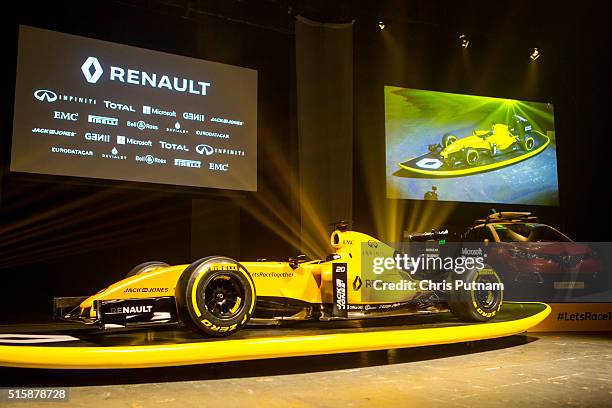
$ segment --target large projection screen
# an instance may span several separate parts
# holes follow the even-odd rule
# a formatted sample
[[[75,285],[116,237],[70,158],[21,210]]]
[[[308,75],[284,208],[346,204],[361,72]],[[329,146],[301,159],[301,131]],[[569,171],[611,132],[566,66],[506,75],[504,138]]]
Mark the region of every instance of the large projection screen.
[[[555,206],[559,205],[556,145],[552,104],[458,94],[385,86],[386,172],[387,198],[397,199],[432,200]]]
[[[24,26],[20,25],[11,158],[11,171],[44,174],[252,191],[257,191],[257,71],[238,67]]]

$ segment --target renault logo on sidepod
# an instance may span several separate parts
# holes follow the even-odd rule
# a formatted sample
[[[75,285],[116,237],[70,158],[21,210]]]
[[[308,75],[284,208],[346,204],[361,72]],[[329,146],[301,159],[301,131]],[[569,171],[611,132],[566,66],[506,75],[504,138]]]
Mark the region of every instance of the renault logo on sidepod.
[[[81,67],[81,69],[88,83],[96,83],[102,75],[103,70],[97,58],[95,57],[88,57]],[[93,67],[93,72],[91,71]]]
[[[355,292],[356,291],[360,289],[362,285],[362,281],[360,277],[358,276],[356,276],[355,280],[354,280],[352,285]]]

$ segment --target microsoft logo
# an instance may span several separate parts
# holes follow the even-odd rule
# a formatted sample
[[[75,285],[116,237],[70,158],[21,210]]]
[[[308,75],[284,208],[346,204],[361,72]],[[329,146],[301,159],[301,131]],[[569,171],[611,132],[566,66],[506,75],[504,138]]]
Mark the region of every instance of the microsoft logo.
[[[146,105],[143,105],[142,110],[143,114],[148,115],[156,115],[172,117],[176,117],[176,111],[168,111]]]

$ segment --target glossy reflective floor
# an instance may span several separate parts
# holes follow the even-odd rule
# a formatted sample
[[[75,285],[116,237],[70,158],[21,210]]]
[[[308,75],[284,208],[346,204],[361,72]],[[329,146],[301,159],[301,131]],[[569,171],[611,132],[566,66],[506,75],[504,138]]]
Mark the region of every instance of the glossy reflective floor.
[[[426,406],[457,407],[488,406],[521,406],[536,407],[571,406],[609,406],[612,399],[612,333],[595,334],[575,333],[552,334],[538,333],[476,342],[375,352],[279,359],[156,369],[90,371],[54,371],[11,369],[0,369],[1,385],[70,386],[70,406],[85,407],[191,407],[224,406],[309,407],[345,406],[356,407],[389,406],[393,407]],[[54,406],[49,403],[30,404],[26,403],[6,404],[2,406]]]

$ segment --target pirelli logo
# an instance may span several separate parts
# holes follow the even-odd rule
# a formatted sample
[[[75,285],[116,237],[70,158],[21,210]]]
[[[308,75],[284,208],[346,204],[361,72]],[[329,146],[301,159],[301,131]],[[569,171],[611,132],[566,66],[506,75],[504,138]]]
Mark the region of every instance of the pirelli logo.
[[[234,264],[212,264],[210,268],[211,271],[238,271],[238,265]]]

